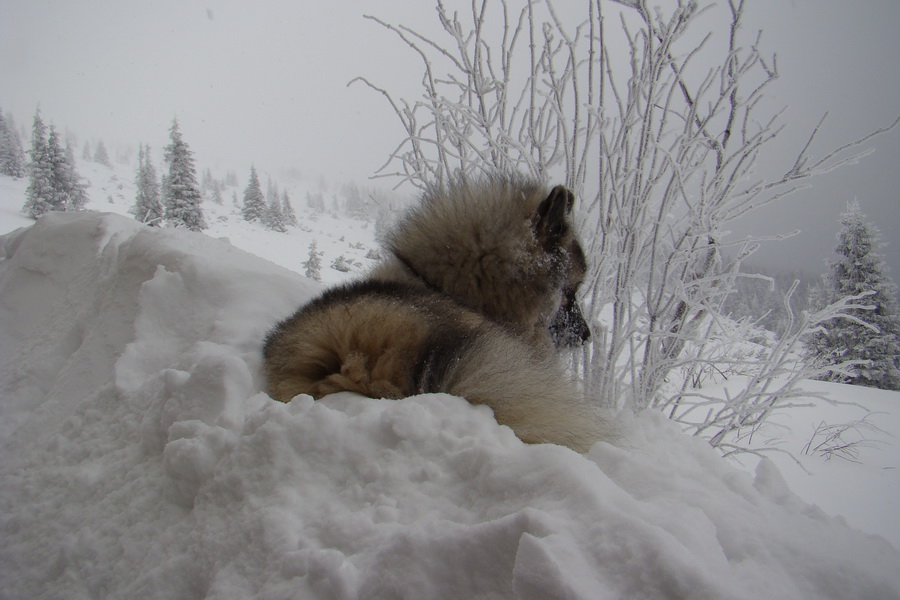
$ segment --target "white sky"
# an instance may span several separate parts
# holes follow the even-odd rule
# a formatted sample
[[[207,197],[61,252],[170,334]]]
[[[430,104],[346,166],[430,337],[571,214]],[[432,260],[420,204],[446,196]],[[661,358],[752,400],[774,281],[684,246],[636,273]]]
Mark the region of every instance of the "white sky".
[[[265,173],[292,167],[311,179],[319,175],[362,181],[382,164],[403,136],[399,124],[383,97],[361,85],[345,86],[360,74],[406,98],[417,95],[421,72],[419,60],[394,35],[362,17],[365,12],[428,32],[436,28],[433,4],[427,0],[360,1],[232,0],[155,0],[151,2],[124,0],[0,0],[0,108],[28,128],[38,102],[45,119],[85,140],[102,138],[110,149],[149,142],[159,157],[174,115],[200,166],[234,168],[243,180],[252,162]],[[771,90],[777,103],[789,106],[776,156],[766,156],[762,165],[782,165],[798,151],[811,128],[825,110],[832,115],[818,148],[824,151],[891,122],[900,112],[900,35],[900,0],[749,0],[748,30],[764,29],[763,47],[778,54],[781,79]],[[900,278],[900,172],[900,129],[870,145],[878,150],[861,164],[822,177],[813,188],[741,222],[739,233],[768,234],[803,229],[803,234],[761,255],[768,260],[819,271],[833,249],[838,217],[848,200],[858,197],[866,215],[880,227],[895,280]],[[448,7],[468,8],[468,0],[445,0]],[[559,0],[569,11],[573,0]]]

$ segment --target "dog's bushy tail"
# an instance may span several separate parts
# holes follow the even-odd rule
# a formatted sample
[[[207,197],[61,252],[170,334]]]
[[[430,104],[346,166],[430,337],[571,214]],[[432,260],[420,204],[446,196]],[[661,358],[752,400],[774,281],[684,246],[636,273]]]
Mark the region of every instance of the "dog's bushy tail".
[[[612,441],[616,436],[611,421],[598,409],[590,405],[577,385],[564,374],[556,356],[529,347],[510,336],[495,335],[482,337],[461,360],[448,369],[442,386],[448,393],[463,397],[473,404],[484,404],[491,407],[498,422],[511,428],[520,439],[527,443],[551,443],[565,446],[580,453],[586,452],[598,441]]]

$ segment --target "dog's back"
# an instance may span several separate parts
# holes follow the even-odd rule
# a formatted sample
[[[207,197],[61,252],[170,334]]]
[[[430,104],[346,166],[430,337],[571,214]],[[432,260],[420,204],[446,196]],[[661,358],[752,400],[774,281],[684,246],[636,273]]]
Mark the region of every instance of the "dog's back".
[[[548,190],[533,182],[514,177],[489,179],[473,184],[456,183],[429,196],[400,223],[387,240],[388,256],[365,280],[331,289],[277,326],[266,339],[264,355],[271,396],[286,402],[302,392],[318,398],[344,389],[373,397],[399,398],[419,393],[445,392],[491,406],[499,423],[509,425],[525,442],[553,442],[583,451],[605,435],[602,423],[561,369],[552,344],[550,332],[562,312],[569,310],[584,264],[570,221],[572,196],[564,187]],[[587,328],[581,319],[581,332],[564,339],[585,339]]]

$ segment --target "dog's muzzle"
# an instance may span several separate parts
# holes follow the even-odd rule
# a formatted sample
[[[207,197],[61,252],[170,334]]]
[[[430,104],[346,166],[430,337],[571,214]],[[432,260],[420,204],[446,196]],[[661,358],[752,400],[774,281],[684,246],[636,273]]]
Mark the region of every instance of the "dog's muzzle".
[[[590,328],[577,301],[572,297],[567,297],[552,320],[549,330],[554,343],[559,348],[580,346],[588,342],[591,337]]]

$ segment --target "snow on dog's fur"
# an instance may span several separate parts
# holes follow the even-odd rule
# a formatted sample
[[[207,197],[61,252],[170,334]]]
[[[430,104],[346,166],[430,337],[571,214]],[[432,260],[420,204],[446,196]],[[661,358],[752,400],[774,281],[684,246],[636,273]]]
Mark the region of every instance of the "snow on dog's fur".
[[[445,188],[425,194],[419,206],[412,210],[386,239],[386,258],[363,280],[330,289],[274,328],[265,340],[264,352],[270,395],[284,403],[301,393],[317,397],[346,390],[373,397],[400,398],[420,393],[446,392],[492,408],[498,422],[509,426],[526,443],[556,443],[584,452],[598,439],[609,439],[610,430],[560,366],[555,347],[582,344],[591,335],[574,296],[586,269],[584,254],[574,234],[571,218],[574,197],[563,185],[548,190],[543,184],[516,176],[499,176],[472,182],[455,181]]]

